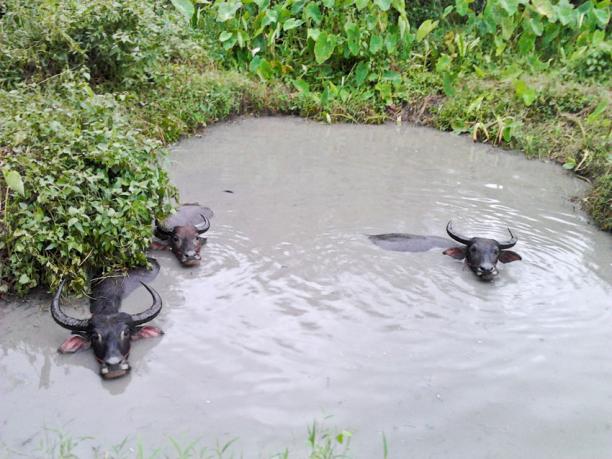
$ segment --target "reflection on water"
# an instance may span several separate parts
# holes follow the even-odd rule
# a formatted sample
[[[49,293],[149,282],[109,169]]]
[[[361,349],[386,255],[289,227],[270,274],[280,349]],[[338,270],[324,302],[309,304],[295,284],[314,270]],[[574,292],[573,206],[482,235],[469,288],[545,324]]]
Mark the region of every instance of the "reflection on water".
[[[177,145],[169,168],[185,202],[201,201],[216,213],[199,269],[183,269],[170,253],[157,253],[163,271],[153,285],[162,295],[166,306],[155,322],[167,332],[162,339],[135,342],[131,356],[132,374],[124,380],[101,382],[91,352],[62,357],[54,352],[67,334],[53,323],[46,310],[48,299],[33,298],[24,306],[11,305],[0,307],[0,429],[3,442],[19,446],[44,425],[60,425],[77,434],[93,434],[103,442],[116,442],[135,432],[152,445],[165,435],[239,436],[247,457],[257,457],[253,451],[300,447],[306,425],[314,419],[333,414],[332,423],[354,432],[355,457],[381,457],[380,434],[384,431],[393,457],[606,457],[611,449],[612,376],[610,316],[612,265],[610,236],[591,227],[568,199],[584,192],[583,186],[559,168],[472,143],[467,139],[422,128],[327,126],[290,118],[243,119],[206,130],[203,136]],[[441,255],[442,249],[418,254],[382,251],[368,241],[364,234],[403,232],[443,236],[449,218],[460,233],[507,239],[507,225],[520,237],[515,249],[524,261],[500,266],[500,275],[493,283],[481,283],[459,262]],[[136,291],[125,306],[137,311],[147,294]]]

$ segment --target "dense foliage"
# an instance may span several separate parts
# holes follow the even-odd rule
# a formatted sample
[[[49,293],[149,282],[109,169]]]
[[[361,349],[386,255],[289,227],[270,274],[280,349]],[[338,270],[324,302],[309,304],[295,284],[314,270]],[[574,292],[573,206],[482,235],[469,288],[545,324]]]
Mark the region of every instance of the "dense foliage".
[[[454,86],[460,76],[475,73],[482,77],[495,75],[510,64],[518,72],[538,71],[549,67],[552,60],[578,77],[605,75],[610,71],[611,46],[604,34],[610,19],[610,1],[606,0],[595,3],[588,1],[576,8],[566,0],[553,3],[549,0],[490,0],[482,4],[469,0],[457,0],[434,17],[425,20],[416,28],[410,25],[404,0],[216,0],[210,5],[198,2],[194,6],[183,6],[182,10],[188,15],[192,14],[192,22],[207,30],[214,30],[227,54],[228,61],[265,79],[281,78],[303,91],[318,89],[323,102],[335,97],[345,99],[362,89],[367,97],[376,96],[386,103],[402,99],[411,70],[420,69],[431,70],[440,75],[445,93],[450,96],[455,92]],[[519,79],[517,83],[517,94],[528,106],[535,96],[534,89]],[[189,5],[186,0],[176,4]]]
[[[0,294],[9,290],[23,292],[38,285],[56,285],[61,277],[72,277],[71,289],[84,288],[87,276],[100,269],[106,270],[146,264],[144,251],[149,245],[153,217],[167,215],[174,190],[158,161],[165,153],[159,141],[151,139],[135,128],[120,95],[94,91],[101,83],[125,88],[146,85],[155,77],[158,67],[170,59],[181,59],[190,54],[190,43],[184,40],[186,34],[173,18],[173,9],[166,10],[159,5],[134,1],[94,2],[36,0],[31,2],[7,1],[0,23],[0,167]]]
[[[554,159],[595,184],[583,202],[601,227],[612,230],[612,185],[610,77],[611,45],[609,38],[610,0],[421,0],[406,2],[399,0],[159,0],[151,1],[3,0],[0,15],[0,293],[10,291],[22,293],[35,286],[54,287],[62,276],[71,276],[73,289],[84,287],[88,274],[98,268],[109,270],[143,264],[153,218],[165,216],[175,192],[159,162],[166,152],[161,146],[202,125],[245,111],[294,113],[330,121],[380,122],[409,120],[471,135],[474,139],[521,149],[529,156]]]
[[[88,270],[146,263],[144,253],[149,243],[153,216],[168,211],[166,198],[171,191],[166,173],[158,167],[157,160],[161,152],[159,142],[147,139],[132,127],[118,104],[112,97],[94,94],[86,83],[76,83],[69,78],[50,91],[33,87],[27,90],[0,92],[0,143],[3,147],[2,166],[5,177],[16,177],[3,202],[5,233],[0,246],[5,252],[0,269],[0,278],[20,292],[40,284],[48,285],[67,275],[78,279],[74,287],[82,287]]]

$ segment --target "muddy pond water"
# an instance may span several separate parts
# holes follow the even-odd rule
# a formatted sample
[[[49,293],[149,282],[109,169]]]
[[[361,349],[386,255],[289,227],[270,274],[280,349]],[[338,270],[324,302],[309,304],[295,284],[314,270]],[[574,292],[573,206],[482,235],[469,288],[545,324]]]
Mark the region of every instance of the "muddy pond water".
[[[419,127],[327,125],[291,118],[241,119],[215,126],[175,146],[168,168],[184,202],[199,201],[216,211],[200,268],[183,269],[170,253],[155,252],[163,269],[154,284],[164,299],[164,310],[154,322],[167,332],[162,338],[133,344],[129,377],[103,383],[91,352],[59,356],[55,350],[68,334],[50,319],[47,296],[0,305],[0,444],[19,451],[36,451],[44,427],[60,429],[75,436],[90,435],[103,446],[139,437],[147,448],[165,444],[168,435],[180,439],[202,438],[207,445],[238,438],[233,448],[246,458],[267,457],[286,448],[300,456],[305,450],[306,428],[314,420],[352,432],[352,458],[383,458],[383,433],[392,458],[451,457],[610,458],[612,447],[612,238],[592,226],[570,198],[584,194],[585,185],[555,165],[525,160],[521,155],[471,143],[470,139]],[[500,266],[499,278],[486,284],[438,249],[423,253],[388,252],[371,244],[365,234],[401,232],[442,236],[450,218],[459,232],[505,238],[507,225],[516,231],[522,261]],[[135,292],[125,304],[131,312],[150,300],[144,292]]]

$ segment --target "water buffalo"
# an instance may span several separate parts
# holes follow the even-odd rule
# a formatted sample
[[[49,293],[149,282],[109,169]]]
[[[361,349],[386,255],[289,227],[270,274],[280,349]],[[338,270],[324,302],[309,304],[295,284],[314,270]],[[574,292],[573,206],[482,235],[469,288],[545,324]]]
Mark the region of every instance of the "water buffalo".
[[[130,369],[128,358],[132,340],[160,336],[164,332],[156,327],[143,325],[156,317],[161,311],[162,301],[158,293],[151,287],[145,283],[155,277],[159,271],[159,264],[153,259],[149,259],[153,264],[153,271],[148,271],[142,268],[130,270],[126,276],[120,275],[93,280],[90,302],[91,317],[87,319],[76,319],[63,312],[60,306],[60,299],[65,280],[62,280],[51,304],[51,313],[54,320],[61,326],[72,331],[74,335],[65,340],[58,350],[61,353],[71,353],[92,347],[96,358],[100,365],[100,374],[105,379],[112,379],[125,375]],[[130,314],[120,311],[122,300],[139,285],[143,285],[153,297],[153,304],[143,312],[136,314]]]
[[[445,248],[452,242],[445,238],[434,236],[426,236],[401,233],[389,233],[385,234],[368,235],[369,240],[376,245],[386,250],[405,252],[424,252],[436,248]]]
[[[456,233],[452,228],[452,221],[449,221],[446,228],[447,233],[452,239],[465,245],[465,247],[455,247],[449,248],[442,253],[457,259],[465,259],[468,266],[480,279],[488,281],[494,278],[498,272],[496,266],[497,262],[508,263],[522,259],[520,255],[513,251],[507,250],[515,245],[518,239],[513,235],[510,229],[508,229],[511,239],[503,242],[499,242],[494,239],[475,237],[469,238]]]
[[[196,203],[191,204],[184,204],[172,215],[162,223],[156,222],[155,229],[155,236],[163,241],[172,251],[183,266],[195,266],[199,264],[201,260],[200,251],[202,246],[206,240],[202,235],[210,228],[210,220],[214,214],[210,208],[202,206]],[[164,246],[157,246],[158,249]]]

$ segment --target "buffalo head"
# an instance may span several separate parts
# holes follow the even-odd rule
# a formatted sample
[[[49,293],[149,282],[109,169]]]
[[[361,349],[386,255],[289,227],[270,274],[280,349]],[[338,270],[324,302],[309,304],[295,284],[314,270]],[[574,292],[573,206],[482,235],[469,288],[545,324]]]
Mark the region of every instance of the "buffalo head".
[[[521,256],[515,252],[506,249],[513,247],[517,243],[517,239],[508,228],[511,239],[503,242],[499,242],[494,239],[476,237],[468,238],[453,231],[451,221],[449,221],[446,230],[449,236],[456,241],[466,246],[464,247],[453,247],[446,250],[442,253],[457,259],[465,259],[468,266],[480,279],[488,281],[494,278],[498,272],[496,266],[497,262],[508,263],[514,261],[521,260]]]
[[[172,251],[179,260],[185,266],[195,266],[199,264],[201,259],[200,252],[202,245],[202,236],[210,227],[210,221],[206,216],[200,215],[203,219],[202,223],[196,224],[189,224],[176,226],[169,230],[165,228],[158,222],[156,222],[155,235],[161,239],[167,241]]]
[[[153,298],[153,304],[143,312],[136,314],[130,314],[118,311],[115,307],[106,308],[104,302],[96,303],[96,299],[92,298],[92,317],[88,319],[77,319],[69,316],[63,312],[60,306],[60,297],[65,282],[63,279],[51,303],[51,313],[54,320],[61,326],[75,333],[58,348],[59,353],[71,353],[92,347],[96,358],[100,365],[100,375],[106,379],[113,379],[124,375],[131,369],[128,360],[132,340],[157,336],[163,334],[162,330],[156,327],[142,325],[156,317],[162,309],[162,301],[158,293],[151,287],[141,281],[142,285],[146,288]]]

